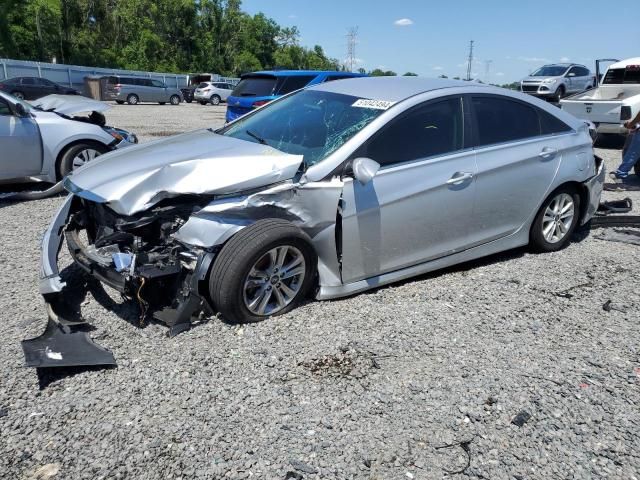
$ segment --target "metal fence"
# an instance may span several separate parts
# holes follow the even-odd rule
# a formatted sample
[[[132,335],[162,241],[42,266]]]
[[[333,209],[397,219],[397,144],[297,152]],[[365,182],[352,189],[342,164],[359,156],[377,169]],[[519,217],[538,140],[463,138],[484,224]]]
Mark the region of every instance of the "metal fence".
[[[7,59],[0,58],[0,81],[4,79],[21,76],[28,76],[41,77],[63,85],[67,85],[80,90],[84,90],[84,79],[88,76],[98,76],[119,75],[123,76],[155,79],[163,81],[167,86],[180,88],[189,85],[190,75],[180,74],[149,72],[69,65]],[[235,84],[240,80],[236,78],[223,77],[213,73],[211,81],[221,81]]]

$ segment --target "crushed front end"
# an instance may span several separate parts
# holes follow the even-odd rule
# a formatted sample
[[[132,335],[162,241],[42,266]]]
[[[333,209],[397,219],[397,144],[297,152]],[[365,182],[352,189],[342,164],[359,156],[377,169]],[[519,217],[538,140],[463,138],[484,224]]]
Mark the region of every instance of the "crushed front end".
[[[114,363],[98,352],[101,348],[94,344],[94,351],[84,348],[85,354],[70,364],[68,359],[77,357],[77,353],[68,341],[62,342],[69,351],[65,352],[50,348],[46,341],[56,336],[75,333],[77,323],[66,320],[56,308],[63,300],[65,284],[58,270],[57,257],[65,241],[76,265],[101,282],[117,290],[124,296],[137,302],[140,307],[140,319],[154,318],[169,326],[169,335],[173,336],[190,327],[192,317],[203,311],[211,313],[212,309],[200,292],[214,256],[213,252],[183,245],[172,236],[207,199],[200,196],[197,200],[189,196],[160,202],[150,209],[131,216],[119,215],[103,203],[70,194],[43,237],[40,292],[44,297],[49,314],[49,323],[45,332],[40,338],[22,342],[28,366],[38,367],[103,364]],[[84,332],[81,341],[85,345],[91,341]]]

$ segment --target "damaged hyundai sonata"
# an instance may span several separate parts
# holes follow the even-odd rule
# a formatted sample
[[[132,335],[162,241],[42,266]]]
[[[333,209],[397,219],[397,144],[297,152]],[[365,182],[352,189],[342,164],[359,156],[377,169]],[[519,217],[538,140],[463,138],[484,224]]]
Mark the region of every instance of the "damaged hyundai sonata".
[[[602,161],[594,156],[588,125],[546,103],[516,92],[465,82],[411,78],[364,78],[323,84],[290,94],[222,128],[200,130],[110,153],[75,171],[65,180],[69,195],[44,236],[40,288],[49,309],[49,326],[43,336],[23,343],[29,366],[112,363],[113,358],[84,335],[78,345],[60,339],[75,334],[74,327],[56,311],[65,294],[65,285],[58,271],[57,257],[64,240],[76,264],[97,279],[139,303],[143,313],[169,325],[171,335],[188,328],[194,315],[218,312],[231,322],[253,322],[290,311],[310,292],[317,300],[341,297],[526,244],[540,251],[555,251],[567,244],[575,227],[588,221],[598,207],[604,176]]]

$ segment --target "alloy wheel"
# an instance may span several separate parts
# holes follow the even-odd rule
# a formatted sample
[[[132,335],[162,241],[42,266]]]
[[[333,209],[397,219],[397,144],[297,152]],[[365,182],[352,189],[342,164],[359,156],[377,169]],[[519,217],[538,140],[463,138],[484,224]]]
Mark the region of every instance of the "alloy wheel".
[[[13,93],[14,97],[15,97],[20,100],[24,100],[24,94],[21,92],[15,92]]]
[[[561,193],[552,199],[545,211],[542,223],[542,232],[544,237],[547,242],[554,244],[563,240],[569,231],[573,222],[575,214],[575,205],[572,196],[566,193]]]
[[[245,305],[252,314],[260,316],[267,316],[272,315],[288,306],[295,298],[302,287],[306,272],[306,266],[304,256],[298,248],[286,244],[272,249],[260,257],[251,268],[245,279],[244,284],[243,296]]]

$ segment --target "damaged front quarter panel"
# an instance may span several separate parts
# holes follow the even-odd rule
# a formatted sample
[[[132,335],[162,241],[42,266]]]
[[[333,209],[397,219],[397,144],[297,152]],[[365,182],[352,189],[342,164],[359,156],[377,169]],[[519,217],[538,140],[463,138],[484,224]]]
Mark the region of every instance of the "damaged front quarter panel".
[[[208,249],[222,245],[232,236],[242,229],[258,220],[268,218],[280,218],[291,222],[306,232],[311,238],[319,260],[318,269],[320,284],[325,285],[340,285],[339,253],[336,246],[336,224],[343,184],[339,178],[327,181],[313,182],[285,182],[255,193],[224,198],[215,200],[191,216],[187,222],[174,234],[175,238],[182,243]]]

